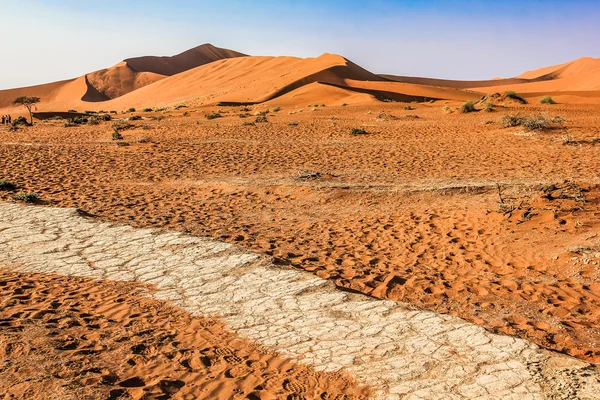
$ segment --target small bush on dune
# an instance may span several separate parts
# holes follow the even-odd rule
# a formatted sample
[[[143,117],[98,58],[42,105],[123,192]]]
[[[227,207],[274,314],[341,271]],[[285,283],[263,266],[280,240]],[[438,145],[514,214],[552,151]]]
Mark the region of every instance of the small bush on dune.
[[[35,193],[28,193],[22,192],[20,193],[12,196],[13,200],[18,201],[22,201],[28,203],[34,202],[38,199],[38,195]]]
[[[110,114],[118,114],[118,112],[114,110],[112,110],[111,109]]]
[[[484,111],[487,112],[493,112],[494,110],[494,105],[492,103],[488,102],[487,102],[485,103],[484,104]]]
[[[151,112],[154,110],[151,108],[145,108],[144,107],[143,112]]]
[[[557,104],[553,99],[551,96],[546,96],[542,98],[539,100],[540,104]]]
[[[267,123],[268,121],[268,119],[266,115],[259,115],[255,120],[256,123]]]
[[[129,119],[133,121],[140,120],[142,119],[142,117],[138,115],[133,115],[135,116],[131,116]]]
[[[350,135],[360,135],[367,134],[369,133],[365,130],[361,128],[352,128],[350,133],[352,134]]]
[[[274,112],[279,112],[281,109],[282,108],[278,106],[274,108],[273,111]]]
[[[91,117],[88,121],[88,124],[92,125],[96,125],[100,124],[100,122],[99,118],[95,117]]]
[[[1,179],[0,182],[0,190],[13,190],[17,187],[13,183],[7,180],[3,179]]]
[[[123,137],[118,130],[115,129],[112,134],[112,140],[123,140]]]
[[[134,108],[129,108],[128,111],[129,112],[131,113],[136,111],[136,109]]]
[[[409,110],[407,111],[413,110],[415,109],[411,106],[409,105],[407,106],[406,107],[405,105],[404,110]]]
[[[96,111],[86,110],[85,113],[88,114],[97,114],[97,113]]]
[[[218,112],[212,112],[207,114],[206,113],[205,117],[210,120],[222,117],[220,113]]]
[[[472,101],[466,101],[460,108],[460,112],[463,113],[469,113],[477,111],[475,107],[475,103]]]
[[[444,112],[447,113],[452,113],[452,109],[448,106],[444,106],[443,109]]]
[[[522,97],[515,92],[513,91],[506,91],[505,93],[506,97],[507,97],[520,103],[521,104],[527,104],[527,101]]]
[[[69,113],[76,113],[79,111],[72,109],[68,110]]]
[[[551,123],[562,123],[562,117],[560,121],[555,118],[551,120],[547,118],[540,114],[531,116],[511,115],[506,115],[502,117],[500,121],[504,128],[512,127],[521,126],[531,131],[542,131],[546,130],[550,128]]]

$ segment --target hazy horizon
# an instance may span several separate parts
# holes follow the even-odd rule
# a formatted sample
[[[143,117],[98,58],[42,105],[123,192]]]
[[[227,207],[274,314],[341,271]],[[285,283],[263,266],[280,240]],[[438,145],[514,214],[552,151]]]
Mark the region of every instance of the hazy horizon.
[[[600,44],[596,38],[600,36],[600,5],[593,1],[580,0],[567,3],[556,1],[528,1],[526,5],[515,1],[494,2],[462,1],[460,8],[453,1],[399,1],[385,0],[363,1],[263,1],[260,6],[241,1],[176,1],[167,3],[150,0],[121,3],[116,0],[85,4],[72,0],[32,0],[25,6],[17,0],[5,0],[2,15],[9,15],[0,26],[1,37],[12,38],[2,44],[4,60],[0,68],[0,89],[28,86],[74,78],[93,71],[109,67],[127,58],[150,55],[162,56],[173,55],[205,43],[253,55],[316,57],[323,53],[340,54],[374,73],[450,79],[472,80],[516,76],[526,71],[573,60],[583,56],[600,57]]]

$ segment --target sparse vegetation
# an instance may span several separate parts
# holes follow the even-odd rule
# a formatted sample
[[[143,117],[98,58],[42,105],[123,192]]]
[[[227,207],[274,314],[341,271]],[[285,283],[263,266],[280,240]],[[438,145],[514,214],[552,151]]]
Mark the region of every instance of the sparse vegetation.
[[[1,179],[0,182],[0,190],[13,190],[17,187],[13,183],[7,180],[3,179]]]
[[[477,111],[475,107],[475,103],[472,101],[468,101],[464,103],[463,103],[459,109],[461,113],[469,113]]]
[[[31,203],[36,201],[38,199],[38,195],[36,193],[32,192],[28,193],[24,192],[22,192],[12,196],[12,199],[16,201],[22,201],[27,203]]]
[[[279,112],[281,109],[282,108],[278,106],[274,108],[273,111],[274,112]]]
[[[100,124],[100,121],[98,117],[92,116],[94,117],[89,118],[88,123],[88,124],[92,125],[96,125]]]
[[[136,112],[136,109],[134,108],[129,108],[128,111],[129,112],[131,113]]]
[[[484,106],[483,110],[486,112],[493,112],[494,110],[494,105],[490,102],[485,102],[483,106]]]
[[[506,91],[505,93],[506,97],[516,101],[521,104],[527,104],[527,101],[522,97],[515,92],[513,91]]]
[[[115,121],[114,123],[113,121],[112,127],[115,131],[119,131],[124,130],[133,129],[137,126],[123,121]]]
[[[79,111],[72,109],[68,110],[69,113],[76,113]]]
[[[210,120],[222,117],[223,116],[219,113],[221,112],[211,112],[207,114],[206,113],[205,117]]]
[[[352,134],[350,135],[360,135],[367,134],[369,133],[365,130],[361,128],[352,128],[350,133]]]
[[[33,122],[32,109],[36,106],[34,105],[38,103],[42,100],[38,97],[33,97],[21,96],[17,98],[11,103],[14,105],[20,105],[26,108],[29,113],[30,119],[29,125],[33,125]]]
[[[87,110],[83,113],[88,114],[97,114],[97,112],[95,111]]]
[[[123,137],[120,132],[116,129],[115,129],[112,134],[112,140],[123,140]]]
[[[410,111],[415,109],[411,106],[409,105],[408,105],[404,107],[404,110]]]
[[[138,115],[134,115],[130,117],[129,120],[134,121],[143,119],[142,118],[142,117]]]
[[[531,116],[513,115],[506,115],[501,118],[500,122],[505,128],[512,127],[521,126],[531,131],[543,131],[549,129],[552,123],[562,123],[563,119],[560,117],[556,117],[551,120],[540,114]]]
[[[451,113],[452,111],[452,109],[448,106],[444,106],[443,109],[443,111],[447,113]]]
[[[253,122],[245,122],[241,125],[244,126],[255,126],[255,123]]]
[[[238,115],[240,118],[245,118],[249,116],[250,116],[250,114],[246,112],[242,113]]]
[[[177,105],[175,108],[175,110],[179,110],[183,108],[188,108],[188,106],[181,104],[183,105]]]
[[[344,103],[340,106],[345,107],[347,106],[347,103]]]
[[[148,137],[141,137],[138,139],[138,143],[150,143],[151,141],[152,140]]]
[[[154,110],[151,108],[145,108],[144,107],[143,112],[151,112]]]
[[[551,96],[546,96],[542,98],[539,100],[540,104],[558,104],[553,99]]]
[[[259,115],[255,120],[256,123],[267,123],[268,121],[268,119],[266,115]]]

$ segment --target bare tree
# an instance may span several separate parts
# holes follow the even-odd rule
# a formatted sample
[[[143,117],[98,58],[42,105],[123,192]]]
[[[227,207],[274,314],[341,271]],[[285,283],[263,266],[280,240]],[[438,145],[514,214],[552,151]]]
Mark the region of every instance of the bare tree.
[[[17,98],[11,103],[14,105],[21,105],[25,107],[28,111],[30,116],[30,126],[31,124],[32,126],[33,122],[32,110],[35,105],[35,104],[40,102],[40,98],[38,97],[32,97],[22,96]]]

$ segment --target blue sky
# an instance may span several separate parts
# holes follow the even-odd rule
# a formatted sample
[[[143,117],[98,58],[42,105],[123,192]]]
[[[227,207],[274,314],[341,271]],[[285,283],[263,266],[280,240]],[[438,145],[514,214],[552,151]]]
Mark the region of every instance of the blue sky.
[[[0,26],[3,56],[0,65],[0,89],[24,86],[71,78],[112,65],[125,58],[146,55],[172,55],[206,42],[254,55],[292,55],[302,57],[314,57],[326,52],[340,54],[376,73],[459,79],[480,79],[515,76],[527,70],[564,62],[583,56],[600,57],[600,1],[580,0],[563,1],[547,0],[496,1],[480,0],[449,1],[445,0],[416,1],[382,0],[348,1],[238,0],[203,1],[107,0],[2,0],[0,14],[4,17]]]

